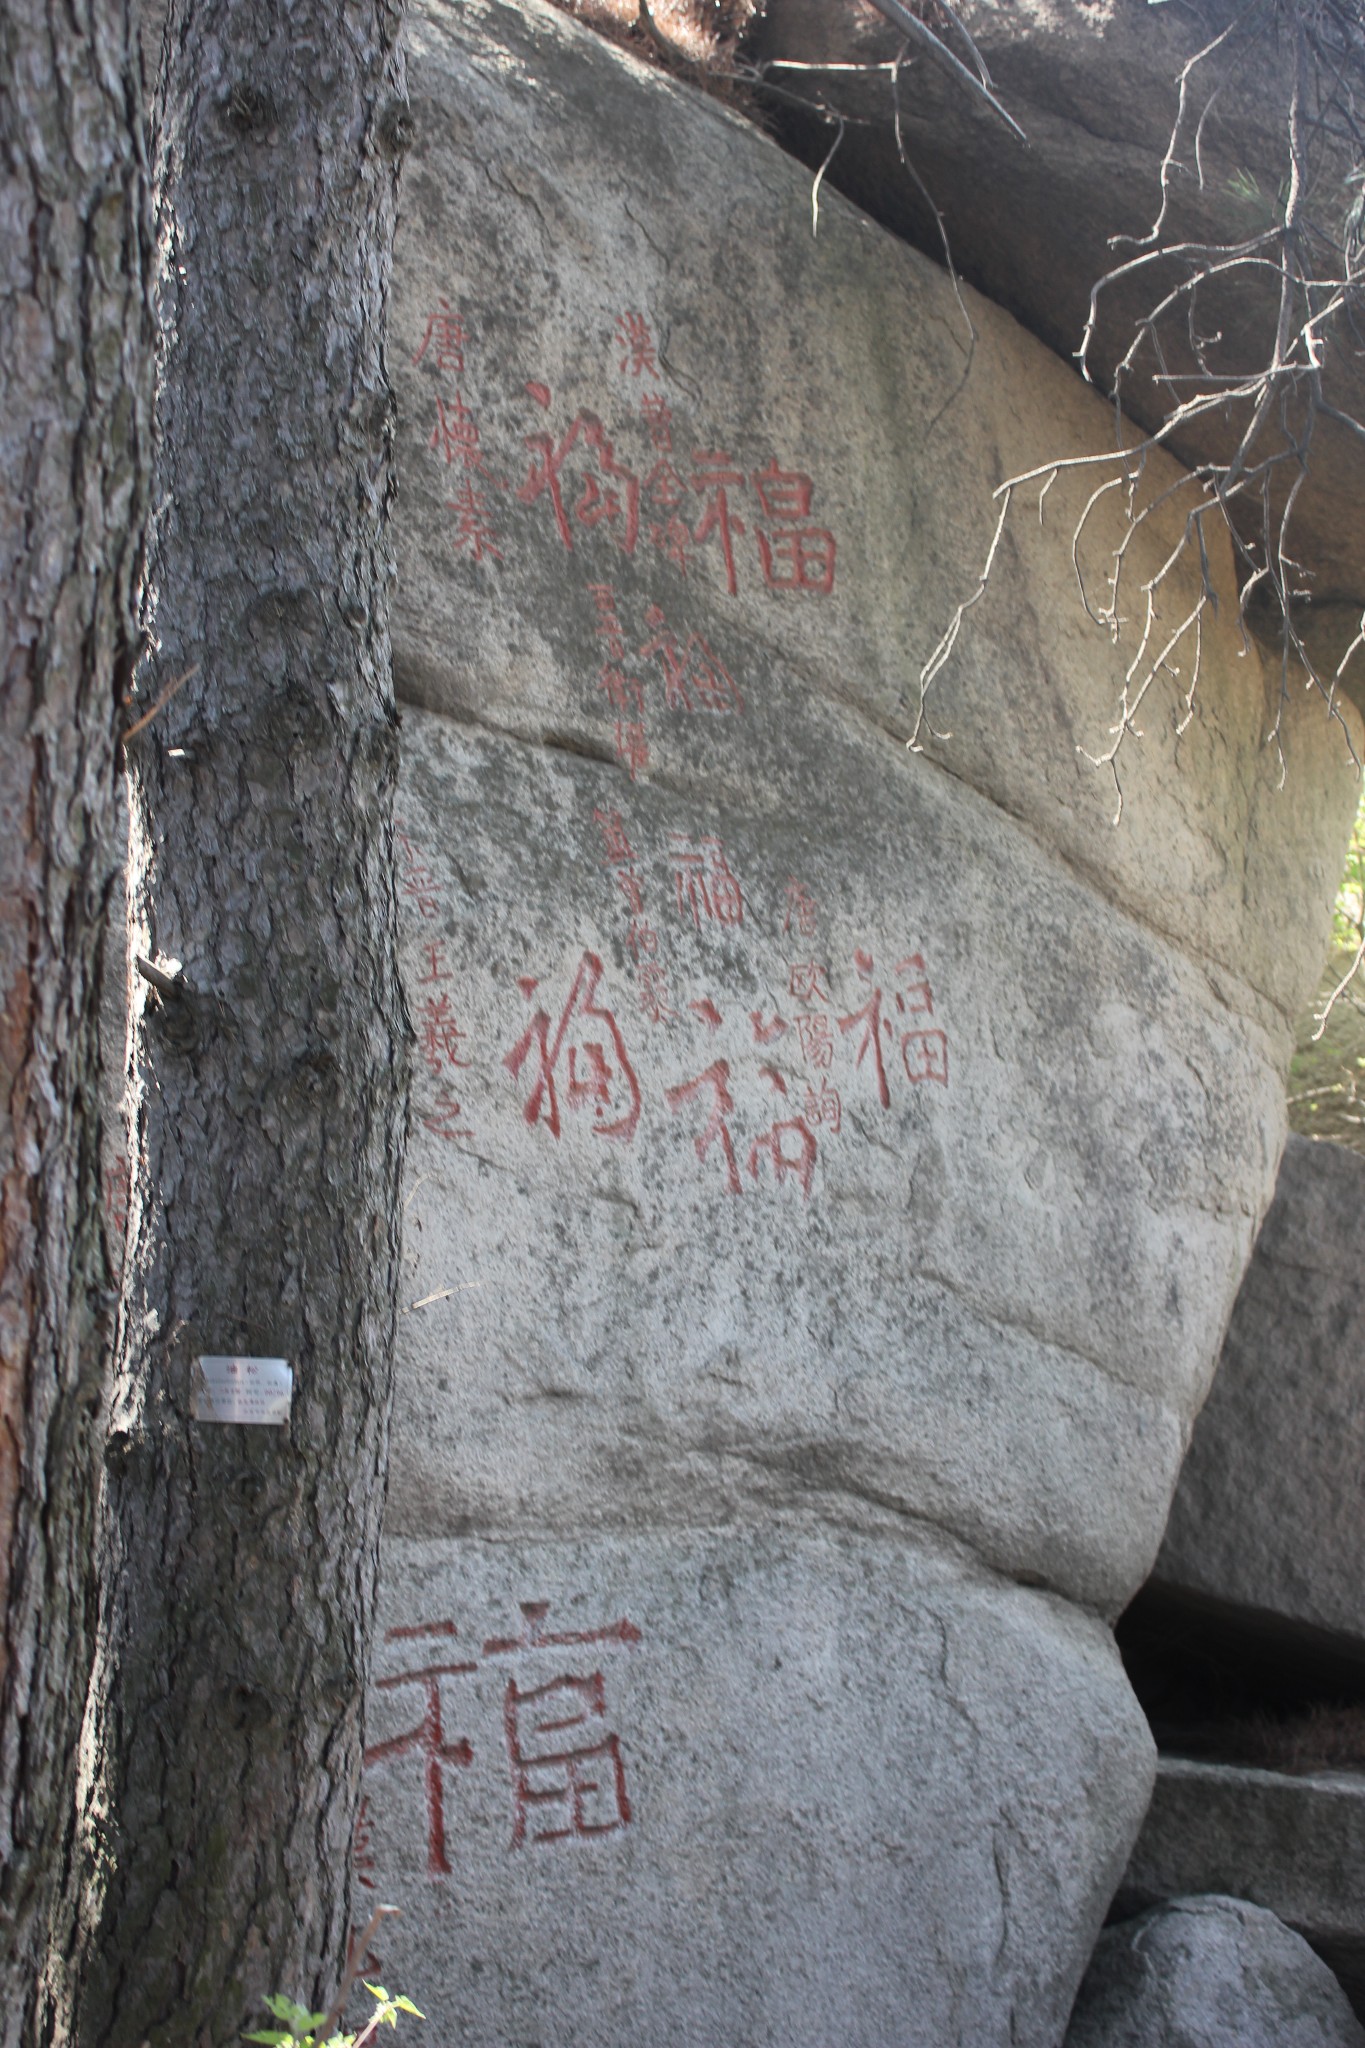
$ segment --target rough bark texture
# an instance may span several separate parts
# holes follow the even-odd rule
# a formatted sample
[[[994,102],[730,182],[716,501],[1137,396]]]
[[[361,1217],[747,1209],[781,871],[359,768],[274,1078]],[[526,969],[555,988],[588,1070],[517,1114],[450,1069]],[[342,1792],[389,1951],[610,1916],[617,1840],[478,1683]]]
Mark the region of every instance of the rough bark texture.
[[[19,2039],[73,1805],[76,1742],[93,1641],[91,1546],[98,1465],[95,1425],[113,1303],[98,1218],[97,995],[106,898],[118,853],[112,839],[114,726],[134,658],[149,449],[152,350],[149,237],[137,70],[127,5],[8,0],[0,21],[0,841],[0,2042]]]
[[[161,990],[138,981],[130,1243],[107,1462],[114,1569],[102,1626],[85,1816],[102,1876],[51,2032],[73,2029],[83,2048],[233,2043],[274,1988],[325,2006],[345,1954],[369,1629],[387,1453],[409,1033],[396,971],[391,802],[397,750],[387,627],[392,401],[382,353],[399,152],[406,132],[396,6],[378,0],[183,0],[170,13],[157,142],[165,259],[158,529],[152,559],[162,671],[199,671],[130,748],[132,944],[163,970]],[[296,1375],[288,1428],[192,1422],[194,1360],[207,1352],[287,1357]]]

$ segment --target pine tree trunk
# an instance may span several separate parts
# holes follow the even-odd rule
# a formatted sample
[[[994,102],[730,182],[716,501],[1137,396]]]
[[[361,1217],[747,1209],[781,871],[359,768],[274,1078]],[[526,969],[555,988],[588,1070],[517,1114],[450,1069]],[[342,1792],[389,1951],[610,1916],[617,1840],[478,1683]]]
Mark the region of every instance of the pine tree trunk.
[[[0,2043],[21,2038],[74,1813],[75,1752],[93,1645],[92,1534],[99,1467],[98,1411],[114,1306],[99,1219],[98,994],[107,897],[120,853],[114,834],[114,727],[135,660],[150,446],[152,344],[149,223],[137,64],[127,6],[104,0],[6,0],[0,12]]]
[[[262,2020],[261,1993],[274,1989],[325,2007],[345,1955],[370,1627],[387,1459],[409,1034],[397,973],[391,812],[398,745],[387,628],[393,409],[383,350],[398,157],[406,132],[396,4],[373,0],[177,0],[170,12],[157,163],[166,255],[157,530],[151,571],[162,672],[199,671],[130,748],[132,946],[153,968],[136,986],[137,1115],[129,1248],[107,1464],[113,1568],[102,1622],[95,1771],[86,1808],[107,1884],[71,1985],[80,2048],[223,2048]],[[192,1420],[195,1361],[206,1353],[286,1358],[295,1377],[287,1427]]]

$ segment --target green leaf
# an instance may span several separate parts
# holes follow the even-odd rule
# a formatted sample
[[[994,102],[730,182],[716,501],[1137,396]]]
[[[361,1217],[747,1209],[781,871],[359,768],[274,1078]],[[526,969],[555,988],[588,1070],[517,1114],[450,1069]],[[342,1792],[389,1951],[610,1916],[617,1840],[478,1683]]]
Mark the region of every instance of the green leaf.
[[[266,1997],[265,2002],[274,2016],[286,2022],[295,2033],[304,2033],[314,2030],[326,2017],[325,2013],[313,2014],[299,2004],[280,1994],[273,1994]]]
[[[379,2002],[388,2002],[390,1995],[384,1987],[372,1984],[363,1979],[365,1989]]]
[[[300,2048],[293,2033],[285,2033],[273,2031],[256,2031],[242,2035],[242,2040],[253,2043],[266,2044],[266,2048]]]
[[[398,2010],[408,2013],[419,2018],[425,2017],[410,1999],[400,1995],[393,2001]]]

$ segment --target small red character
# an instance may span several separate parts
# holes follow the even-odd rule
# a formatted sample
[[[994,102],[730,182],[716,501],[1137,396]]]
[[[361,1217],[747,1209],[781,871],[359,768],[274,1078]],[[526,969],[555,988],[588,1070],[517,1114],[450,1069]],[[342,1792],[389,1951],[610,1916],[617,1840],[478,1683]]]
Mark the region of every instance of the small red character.
[[[807,1089],[804,1107],[805,1117],[810,1124],[826,1126],[832,1134],[838,1134],[842,1121],[842,1103],[838,1090],[832,1088],[827,1080],[822,1078],[818,1095],[813,1087]]]
[[[687,484],[669,457],[663,457],[654,467],[646,478],[643,487],[647,500],[663,514],[673,514],[687,499]]]
[[[633,869],[626,869],[619,872],[617,876],[618,885],[625,898],[631,917],[640,917],[644,911],[644,898],[643,889],[638,877]]]
[[[706,838],[694,845],[686,835],[673,832],[670,837],[670,862],[673,868],[678,911],[684,917],[690,914],[698,930],[704,917],[726,925],[742,925],[744,912],[743,897],[739,881],[729,866],[722,844],[718,838]]]
[[[627,836],[626,829],[619,811],[605,811],[594,808],[593,817],[603,838],[607,865],[628,866],[634,862],[635,855]]]
[[[828,975],[827,967],[814,961],[791,963],[789,971],[789,994],[798,1001],[828,1004],[831,999],[825,983]]]
[[[819,1013],[800,1016],[795,1020],[803,1055],[808,1065],[818,1070],[827,1070],[832,1066],[834,1047],[829,1018]]]
[[[646,728],[641,721],[624,721],[618,719],[616,723],[615,746],[616,755],[626,769],[632,781],[636,779],[638,773],[649,766],[649,755]]]
[[[686,576],[693,546],[692,532],[677,515],[671,515],[665,523],[652,523],[649,530],[651,542],[678,570],[681,575]]]
[[[429,940],[423,948],[422,955],[427,971],[418,976],[418,986],[443,983],[451,979],[444,957],[444,940]]]
[[[637,311],[626,311],[617,318],[615,329],[616,341],[622,352],[619,366],[622,372],[637,377],[645,375],[656,381],[658,376],[656,347],[645,316]]]
[[[765,1023],[760,1010],[749,1013],[755,1044],[766,1045],[773,1042],[785,1033],[788,1028],[787,1023],[775,1012],[771,1021]]]
[[[447,465],[459,460],[468,469],[487,474],[480,449],[479,431],[473,413],[464,403],[462,396],[457,391],[452,406],[438,394],[436,401],[437,421],[428,446],[443,453]]]
[[[637,998],[639,1008],[651,1023],[658,1024],[667,1019],[676,1018],[678,1013],[670,1006],[667,969],[660,961],[642,963],[639,972]]]
[[[422,1115],[422,1124],[435,1135],[449,1141],[470,1137],[473,1133],[463,1119],[464,1112],[461,1103],[447,1090],[443,1090],[435,1098],[431,1113]]]
[[[618,668],[607,666],[600,672],[597,686],[603,691],[614,710],[625,717],[632,710],[639,712],[643,709],[643,689],[636,678],[628,676]]]
[[[646,393],[641,396],[640,410],[649,428],[652,445],[657,449],[667,452],[672,450],[672,412],[666,400],[660,394]]]
[[[447,300],[439,297],[436,309],[429,313],[422,342],[411,360],[414,366],[420,363],[431,348],[434,366],[438,372],[452,372],[458,376],[464,373],[464,346],[467,338],[462,320],[452,313]]]
[[[403,826],[395,825],[395,838],[398,849],[401,892],[411,899],[420,916],[426,919],[436,917],[439,909],[434,876],[421,858],[414,842]]]
[[[719,1060],[693,1080],[665,1090],[665,1097],[672,1113],[676,1114],[683,1105],[702,1095],[707,1088],[711,1091],[710,1113],[705,1129],[693,1142],[699,1160],[704,1161],[713,1143],[719,1139],[725,1163],[727,1187],[734,1196],[742,1192],[734,1146],[725,1118],[734,1112],[734,1103],[728,1087],[730,1069],[727,1061]]]
[[[489,558],[501,561],[503,557],[497,544],[498,536],[489,516],[482,491],[467,480],[457,489],[455,498],[446,502],[446,507],[457,515],[457,528],[452,544],[457,553],[467,550],[475,562]]]
[[[790,932],[795,918],[798,935],[802,937],[814,937],[817,929],[817,903],[811,892],[797,878],[789,877],[785,889],[786,912],[783,925],[784,934]]]
[[[470,1064],[458,1056],[465,1034],[459,1029],[456,1015],[448,993],[442,992],[439,996],[434,994],[425,997],[420,1009],[419,1040],[422,1055],[432,1073],[439,1077],[445,1065],[466,1069]]]

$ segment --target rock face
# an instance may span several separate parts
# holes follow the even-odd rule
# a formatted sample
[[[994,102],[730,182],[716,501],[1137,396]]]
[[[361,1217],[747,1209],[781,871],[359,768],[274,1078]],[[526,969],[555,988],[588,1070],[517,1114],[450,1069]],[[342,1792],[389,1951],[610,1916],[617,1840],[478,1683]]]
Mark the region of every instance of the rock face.
[[[362,1829],[360,1898],[400,1898],[408,1916],[378,1941],[386,1981],[411,1985],[446,2040],[640,2043],[942,2042],[1057,2041],[1076,1975],[1061,1928],[1094,1930],[1097,1896],[1116,1883],[1134,1813],[1144,1736],[1103,1628],[1055,1598],[1007,1586],[942,1545],[907,1544],[889,1520],[844,1528],[774,1516],[764,1529],[659,1530],[565,1542],[391,1541],[386,1558],[385,1634],[370,1720],[369,1796]]]
[[[1365,1780],[1357,1773],[1326,1773],[1292,1777],[1271,1771],[1162,1756],[1150,1809],[1116,1900],[1116,1910],[1131,1912],[1192,1892],[1225,1892],[1271,1911],[1306,1939],[1336,1974],[1359,2014],[1365,2015],[1365,1915],[1361,1901],[1360,1872],[1365,1866]]]
[[[1081,1989],[1065,2048],[1361,2048],[1365,2035],[1335,1978],[1310,1948],[1269,1912],[1229,1897],[1184,1897],[1108,1930],[1102,1937]]]
[[[1360,1289],[1360,1242],[1365,1220],[1365,1160],[1351,1152],[1290,1137],[1272,1204],[1237,1301],[1211,1396],[1196,1425],[1153,1578],[1158,1583],[1365,1641],[1365,1590],[1360,1523],[1360,1475],[1365,1449],[1365,1308]]]
[[[812,241],[805,175],[758,134],[539,7],[474,3],[412,16],[413,149],[392,317],[402,466],[394,667],[405,702],[399,874],[418,1073],[406,1216],[409,1258],[361,1876],[406,1914],[380,1945],[383,1964],[450,2036],[499,2043],[769,2042],[1055,2044],[1151,1783],[1151,1744],[1104,1627],[1151,1566],[1180,1457],[1275,1170],[1291,1018],[1314,981],[1354,791],[1340,733],[1301,704],[1286,719],[1287,791],[1262,741],[1277,697],[1223,612],[1206,620],[1199,714],[1177,735],[1188,682],[1157,681],[1125,763],[1126,823],[1076,747],[1100,749],[1132,650],[1082,630],[1065,523],[1013,527],[933,707],[945,736],[909,754],[921,664],[972,584],[993,528],[992,482],[1066,433],[1105,435],[1108,417],[1045,352],[984,303],[966,387],[958,307],[934,268],[832,200]],[[1136,571],[1151,575],[1171,540],[1142,528]]]
[[[1259,20],[1225,0],[1203,0],[1179,10],[1118,0],[967,0],[956,11],[988,65],[998,96],[1025,131],[1027,143],[917,48],[900,74],[899,103],[906,151],[942,213],[958,268],[1069,361],[1082,342],[1092,287],[1116,265],[1137,258],[1160,205],[1163,163],[1177,111],[1181,69],[1242,15],[1226,45],[1188,79],[1189,116],[1168,177],[1167,239],[1192,244],[1236,244],[1274,224],[1286,170],[1285,139],[1294,70],[1293,39],[1255,32]],[[889,66],[908,39],[867,0],[769,0],[754,50],[789,97],[778,119],[817,165],[836,138],[830,122],[792,106],[793,97],[835,108],[849,118],[827,177],[878,218],[938,256],[939,230],[898,156]],[[1313,602],[1306,625],[1324,608],[1318,657],[1331,662],[1359,625],[1365,556],[1359,447],[1350,429],[1325,417],[1314,439],[1311,473],[1295,509],[1296,554],[1308,569]],[[1134,337],[1136,320],[1182,280],[1184,268],[1170,263],[1134,274],[1100,300],[1090,364],[1103,389]],[[1245,371],[1267,357],[1275,329],[1276,298],[1247,290],[1244,279],[1235,296],[1204,303],[1213,369]],[[1330,122],[1315,130],[1307,201],[1329,274],[1341,275],[1340,238],[1351,196],[1352,153],[1332,138]],[[1335,404],[1360,418],[1365,394],[1359,359],[1344,329],[1329,353],[1328,381]],[[1148,429],[1160,424],[1168,399],[1146,354],[1126,387],[1126,403]],[[1213,415],[1171,443],[1185,461],[1226,457],[1225,422]],[[1360,77],[1360,26],[1343,24],[1341,45],[1323,68]],[[1163,330],[1169,367],[1187,369],[1179,305]],[[949,28],[944,39],[961,55],[963,47]],[[781,71],[792,60],[813,70]]]

